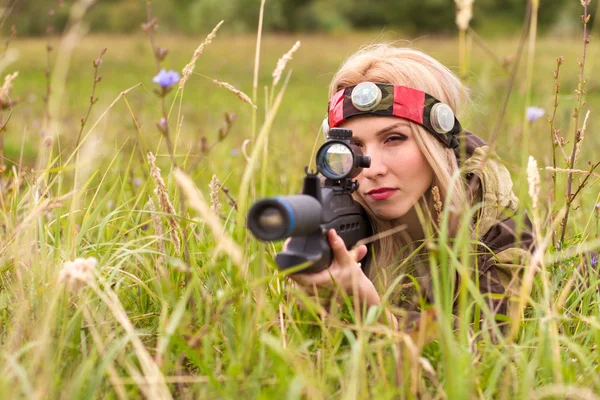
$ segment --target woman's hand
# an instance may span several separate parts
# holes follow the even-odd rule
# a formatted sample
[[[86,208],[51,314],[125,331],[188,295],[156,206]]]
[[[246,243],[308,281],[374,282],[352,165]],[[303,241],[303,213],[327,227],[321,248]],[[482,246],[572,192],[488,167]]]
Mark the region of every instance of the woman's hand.
[[[328,233],[328,240],[333,252],[333,260],[331,266],[327,269],[314,273],[299,273],[288,276],[300,285],[307,288],[338,288],[343,290],[349,295],[357,296],[362,301],[366,301],[368,305],[375,305],[379,304],[379,297],[372,283],[364,273],[358,263],[367,253],[367,248],[364,244],[350,251],[347,250],[342,238],[338,235],[334,229],[330,229]],[[285,242],[284,247],[288,244]]]

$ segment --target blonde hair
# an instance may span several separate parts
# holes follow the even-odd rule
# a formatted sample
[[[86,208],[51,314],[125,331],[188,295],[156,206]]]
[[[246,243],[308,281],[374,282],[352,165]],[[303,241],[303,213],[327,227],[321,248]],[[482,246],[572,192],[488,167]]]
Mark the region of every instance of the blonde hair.
[[[459,114],[463,105],[469,101],[468,90],[450,70],[432,57],[420,51],[408,48],[399,48],[386,44],[375,44],[361,49],[346,60],[333,78],[329,90],[329,98],[340,89],[366,81],[406,86],[424,91],[450,106],[455,114]],[[441,198],[449,209],[449,235],[456,236],[459,224],[459,213],[464,209],[466,196],[464,186],[461,179],[451,179],[458,171],[457,159],[453,150],[445,147],[421,126],[409,121],[415,142],[432,168],[434,175],[432,187],[438,186]],[[378,240],[374,244],[374,254],[376,258],[371,261],[369,276],[372,280],[394,264],[398,256],[405,255],[414,248],[410,238],[400,234],[396,234]],[[391,222],[377,218],[356,194],[355,199],[363,205],[368,212],[376,233],[381,233],[392,228]],[[436,225],[434,206],[429,190],[419,204],[431,224]]]

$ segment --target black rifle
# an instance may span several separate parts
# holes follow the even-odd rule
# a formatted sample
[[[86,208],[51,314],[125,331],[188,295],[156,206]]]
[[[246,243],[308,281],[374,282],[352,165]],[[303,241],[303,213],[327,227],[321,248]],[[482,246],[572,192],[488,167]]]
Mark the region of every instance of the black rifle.
[[[370,236],[372,232],[370,221],[363,207],[352,198],[352,193],[358,189],[358,182],[353,180],[363,169],[370,167],[370,158],[362,155],[360,149],[351,143],[352,130],[336,128],[329,131],[327,142],[321,146],[317,153],[316,160],[317,170],[327,179],[322,183],[318,174],[312,173],[306,167],[302,194],[268,198],[256,202],[249,210],[247,224],[254,236],[260,240],[267,241],[280,240],[291,237],[286,249],[276,256],[276,264],[283,270],[305,263],[311,263],[299,272],[317,272],[329,267],[333,259],[333,254],[327,238],[328,229],[335,229],[349,250],[359,241]]]

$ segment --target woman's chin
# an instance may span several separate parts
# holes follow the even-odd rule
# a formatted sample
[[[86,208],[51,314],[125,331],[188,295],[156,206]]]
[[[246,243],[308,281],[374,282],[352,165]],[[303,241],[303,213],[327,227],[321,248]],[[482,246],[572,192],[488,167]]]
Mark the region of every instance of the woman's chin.
[[[387,208],[372,208],[371,210],[374,215],[378,218],[382,220],[390,221],[393,220],[400,218],[404,215],[405,215],[405,212],[401,212],[396,208],[391,209],[386,207]]]

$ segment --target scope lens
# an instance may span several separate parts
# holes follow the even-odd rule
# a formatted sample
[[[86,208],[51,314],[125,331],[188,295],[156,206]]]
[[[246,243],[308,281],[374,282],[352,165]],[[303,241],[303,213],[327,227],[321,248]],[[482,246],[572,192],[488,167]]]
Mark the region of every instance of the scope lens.
[[[320,202],[315,197],[308,195],[303,194],[262,199],[253,204],[248,213],[247,226],[257,239],[267,241],[281,240],[291,236],[304,236],[312,233],[319,229],[322,216],[322,207]]]
[[[321,173],[328,178],[333,179],[341,179],[347,176],[353,170],[354,160],[354,155],[350,148],[343,143],[337,142],[326,144],[320,149],[318,156],[318,166]]]
[[[285,219],[280,210],[273,207],[269,207],[264,209],[262,213],[258,219],[259,224],[262,229],[269,231],[282,229],[285,222]]]

